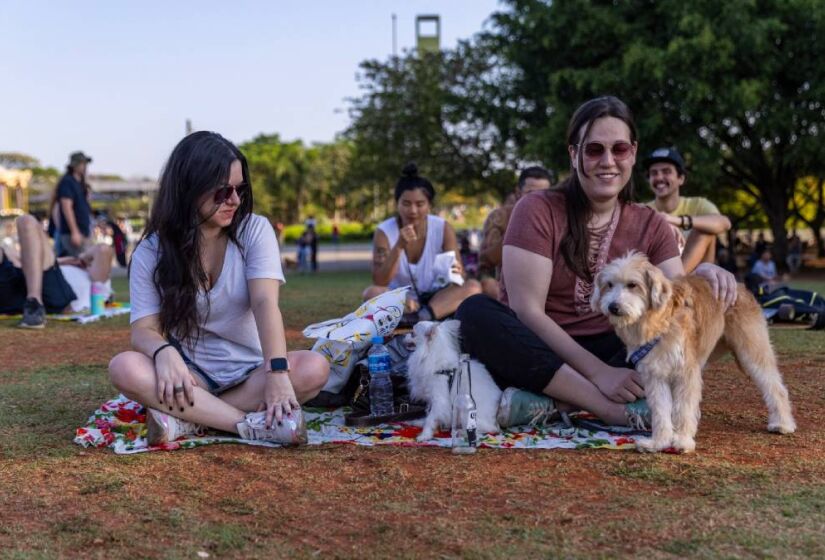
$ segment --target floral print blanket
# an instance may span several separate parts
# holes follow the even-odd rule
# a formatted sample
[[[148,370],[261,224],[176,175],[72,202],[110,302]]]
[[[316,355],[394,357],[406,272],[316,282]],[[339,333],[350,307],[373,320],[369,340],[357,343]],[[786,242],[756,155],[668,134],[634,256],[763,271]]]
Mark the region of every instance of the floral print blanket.
[[[279,447],[273,443],[249,441],[223,435],[185,438],[160,446],[149,447],[146,440],[145,415],[143,406],[121,395],[104,404],[91,415],[86,425],[77,429],[74,442],[85,447],[108,447],[118,454],[131,454],[149,451],[185,449],[218,443],[235,443],[271,447]],[[410,423],[397,423],[365,428],[347,427],[344,421],[345,409],[305,409],[310,446],[331,443],[369,446],[384,445],[416,447],[449,447],[451,442],[449,432],[439,432],[431,441],[419,442],[415,439],[422,429]],[[483,435],[480,440],[480,448],[544,449],[634,449],[634,436],[609,433],[597,428],[576,426],[574,421],[574,428],[560,423],[538,428],[526,427],[510,429],[495,435]]]

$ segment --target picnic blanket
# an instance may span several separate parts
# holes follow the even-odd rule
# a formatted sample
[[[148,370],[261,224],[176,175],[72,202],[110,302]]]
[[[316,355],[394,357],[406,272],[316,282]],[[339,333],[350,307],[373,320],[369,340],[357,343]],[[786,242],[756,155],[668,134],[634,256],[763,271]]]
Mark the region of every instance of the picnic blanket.
[[[92,315],[86,312],[82,312],[66,314],[48,314],[46,318],[50,320],[76,322],[80,324],[84,324],[98,321],[102,319],[109,318],[130,313],[130,304],[126,303],[116,302],[116,303],[107,305],[102,314],[96,315]],[[0,319],[22,319],[22,314],[0,315]]]
[[[213,435],[186,438],[160,446],[149,447],[146,440],[145,415],[143,406],[120,395],[104,404],[91,415],[86,425],[77,429],[74,442],[85,447],[109,447],[117,454],[131,454],[149,451],[187,449],[215,443],[236,443],[279,448],[278,444],[243,440],[236,437]],[[346,444],[368,446],[451,447],[450,433],[444,431],[436,434],[435,438],[426,442],[417,442],[415,438],[422,429],[410,423],[396,423],[364,428],[348,427],[344,421],[345,408],[331,409],[304,409],[306,418],[310,445],[330,444]],[[633,435],[622,435],[580,426],[568,427],[559,423],[543,427],[525,427],[510,429],[495,435],[483,435],[480,439],[480,448],[543,449],[631,449],[635,448]]]

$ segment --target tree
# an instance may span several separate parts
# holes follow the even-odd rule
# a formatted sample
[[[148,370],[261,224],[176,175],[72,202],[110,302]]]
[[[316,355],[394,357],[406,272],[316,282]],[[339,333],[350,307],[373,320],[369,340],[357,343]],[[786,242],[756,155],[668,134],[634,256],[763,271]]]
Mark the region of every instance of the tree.
[[[288,222],[299,221],[303,204],[308,200],[308,175],[311,163],[307,150],[301,141],[283,142],[277,134],[272,135],[261,135],[239,146],[247,159],[252,179],[253,194],[255,198],[257,211],[270,216],[274,215]]]
[[[637,112],[642,154],[660,145],[677,144],[689,159],[691,185],[712,193],[722,189],[741,189],[757,199],[768,218],[776,244],[777,261],[784,262],[786,251],[786,225],[791,214],[794,188],[799,177],[825,175],[825,68],[822,64],[825,32],[825,3],[818,0],[744,0],[683,2],[679,0],[640,0],[621,2],[574,0],[553,3],[536,0],[507,0],[508,9],[492,16],[493,28],[480,39],[511,69],[501,84],[511,102],[501,105],[509,112],[504,121],[522,156],[549,158],[559,165],[566,165],[565,126],[575,107],[588,98],[605,94],[616,94]]]
[[[354,146],[348,183],[378,189],[381,202],[388,200],[402,168],[409,161],[416,161],[422,173],[444,190],[459,190],[466,193],[493,190],[503,195],[514,186],[513,152],[497,138],[498,130],[484,117],[490,115],[490,105],[479,98],[489,83],[482,78],[493,70],[488,52],[465,43],[455,50],[421,55],[410,53],[386,61],[368,60],[360,65],[359,82],[363,95],[350,100],[352,123],[345,134]]]
[[[0,166],[15,169],[30,169],[40,167],[40,163],[38,159],[30,155],[18,152],[0,152]]]
[[[816,245],[818,257],[825,257],[825,240],[822,235],[822,229],[825,224],[825,178],[808,177],[800,180],[793,200],[796,217],[811,229],[812,235]]]

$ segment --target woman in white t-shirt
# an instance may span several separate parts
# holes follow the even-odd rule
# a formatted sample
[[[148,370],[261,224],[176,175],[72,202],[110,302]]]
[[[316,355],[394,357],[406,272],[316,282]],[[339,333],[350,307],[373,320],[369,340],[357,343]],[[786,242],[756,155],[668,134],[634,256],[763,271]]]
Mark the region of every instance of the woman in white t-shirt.
[[[127,396],[146,405],[150,445],[162,444],[194,432],[202,425],[239,434],[242,438],[294,443],[305,442],[306,433],[299,403],[313,398],[326,382],[329,368],[323,356],[310,351],[287,352],[283,322],[278,304],[279,288],[284,281],[276,237],[267,219],[251,213],[253,204],[247,161],[238,148],[215,132],[196,132],[183,139],[174,149],[160,178],[160,186],[145,235],[134,251],[130,269],[131,339],[134,350],[118,354],[108,366],[112,383]]]
[[[420,320],[437,320],[453,314],[463,300],[470,296],[481,292],[480,282],[470,279],[459,285],[449,281],[446,272],[463,276],[463,268],[455,231],[450,224],[443,219],[430,213],[435,195],[434,188],[429,180],[418,175],[416,164],[410,163],[402,170],[402,176],[395,186],[396,215],[379,224],[374,234],[372,274],[373,284],[364,291],[363,298],[367,300],[388,290],[407,285],[411,286],[407,301],[407,308],[402,323],[410,325]],[[455,253],[455,261],[451,271],[437,269],[436,256],[446,252]]]

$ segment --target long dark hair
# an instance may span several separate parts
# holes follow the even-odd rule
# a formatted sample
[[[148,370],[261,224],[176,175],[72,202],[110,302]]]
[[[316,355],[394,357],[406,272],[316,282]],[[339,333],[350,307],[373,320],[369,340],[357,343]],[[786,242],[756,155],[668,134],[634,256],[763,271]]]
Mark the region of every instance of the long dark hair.
[[[173,150],[161,174],[159,188],[143,239],[156,233],[158,245],[158,262],[152,279],[162,299],[159,318],[162,335],[166,337],[172,334],[181,338],[198,340],[201,323],[197,308],[197,292],[202,289],[207,293],[208,279],[200,259],[201,242],[198,228],[204,221],[199,215],[199,202],[204,195],[225,184],[228,180],[232,163],[236,160],[241,161],[244,183],[248,185],[232,221],[225,231],[230,241],[240,246],[238,238],[239,226],[251,212],[253,203],[248,165],[245,157],[234,144],[215,132],[199,131],[186,136]],[[209,312],[209,301],[207,296],[206,317]]]
[[[557,187],[565,194],[568,229],[560,244],[560,250],[567,266],[579,277],[592,282],[592,275],[587,264],[590,240],[588,224],[592,214],[590,203],[581,185],[576,170],[571,163],[571,175]],[[576,110],[571,119],[567,131],[567,145],[576,145],[584,142],[595,120],[606,117],[614,117],[626,123],[630,131],[630,141],[635,144],[637,137],[637,129],[631,112],[624,102],[613,96],[604,96],[587,101]],[[632,174],[630,180],[617,195],[621,203],[632,201],[634,188]],[[578,167],[584,176],[583,149],[577,149],[576,154]]]

